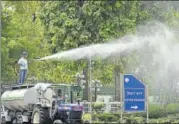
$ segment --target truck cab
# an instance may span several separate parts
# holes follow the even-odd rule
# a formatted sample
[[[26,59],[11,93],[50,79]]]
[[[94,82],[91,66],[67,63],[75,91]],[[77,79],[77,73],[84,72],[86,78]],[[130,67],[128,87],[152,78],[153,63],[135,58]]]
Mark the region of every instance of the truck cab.
[[[83,112],[83,107],[84,106],[80,105],[80,101],[79,97],[83,94],[80,94],[81,90],[82,90],[80,86],[76,85],[68,85],[62,86],[63,85],[59,86],[60,87],[54,86],[58,89],[56,89],[57,95],[61,97],[61,99],[57,99],[56,106],[57,106],[56,110],[52,110],[55,111],[54,117],[54,120],[58,120],[60,118],[62,122],[67,123],[81,123],[81,120]]]

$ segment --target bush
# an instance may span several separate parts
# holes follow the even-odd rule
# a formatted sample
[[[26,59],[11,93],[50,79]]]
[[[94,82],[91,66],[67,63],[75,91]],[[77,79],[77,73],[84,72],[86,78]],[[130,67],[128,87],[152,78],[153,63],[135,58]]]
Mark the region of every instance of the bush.
[[[179,120],[175,120],[171,123],[177,123],[178,124],[179,122]]]
[[[93,103],[92,106],[95,111],[101,111],[104,106],[104,103],[102,102],[95,102],[97,103]]]
[[[171,123],[171,119],[166,118],[157,119],[159,120],[159,123]]]
[[[155,119],[151,119],[150,118],[149,123],[161,123],[159,124],[164,123],[179,123],[179,121],[176,117],[175,119],[175,116],[171,116],[171,118],[166,118],[166,117]]]
[[[154,123],[160,123],[158,119],[151,119],[150,118],[149,123],[153,124],[152,123],[156,124]]]
[[[98,121],[107,122],[117,122],[119,117],[117,117],[110,113],[105,113],[101,114],[95,116],[100,120]]]
[[[139,113],[141,112],[137,112],[132,114],[137,117],[142,117],[146,118],[147,115],[146,112],[143,112]]]
[[[150,105],[149,106],[149,118],[156,118],[165,117],[167,114],[164,108],[162,107],[160,106],[162,105],[158,105],[152,104]]]
[[[161,105],[153,104],[149,104],[149,118],[158,118],[167,116],[167,114],[165,108],[164,109]],[[142,117],[146,118],[147,114],[147,112],[138,112],[134,113],[123,113],[123,116],[128,117],[134,116],[135,117]],[[113,114],[116,116],[120,117],[120,113],[115,113],[117,114]]]
[[[128,117],[126,118],[126,122],[127,124],[134,123],[145,123],[145,118],[141,117],[136,117],[130,116],[132,117]]]
[[[171,104],[167,105],[166,110],[168,115],[169,114],[174,114],[179,113],[179,104]]]
[[[89,114],[83,114],[82,118],[83,122],[88,121],[90,122],[91,118],[91,115]]]
[[[179,122],[178,120],[179,118],[179,114],[176,113],[179,113],[179,104],[170,104],[165,107],[165,108],[158,104],[150,104],[149,107],[149,122],[152,123],[174,123]],[[99,122],[107,122],[105,123],[112,122],[119,122],[120,120],[120,113],[100,113],[102,114],[97,113],[95,114],[93,114],[94,120],[95,122],[95,120]],[[124,111],[123,116],[123,120],[127,122],[125,123],[145,123],[146,119],[146,114],[145,112],[139,113],[125,113]],[[97,103],[98,104],[94,104],[94,108],[101,108],[102,106],[101,104]],[[89,116],[85,115],[85,117],[89,119],[84,119],[86,120],[90,120],[90,114],[87,115]],[[167,114],[171,114],[169,115],[167,117]]]

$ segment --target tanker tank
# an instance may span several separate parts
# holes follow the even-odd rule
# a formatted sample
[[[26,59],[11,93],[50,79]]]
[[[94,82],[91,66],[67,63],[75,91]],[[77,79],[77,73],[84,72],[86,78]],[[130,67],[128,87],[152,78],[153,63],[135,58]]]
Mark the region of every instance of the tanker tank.
[[[45,98],[44,101],[47,99],[50,101],[52,101],[54,93],[54,92],[50,87],[51,84],[41,83],[39,83],[34,86],[30,88],[26,87],[21,89],[22,88],[11,89],[13,90],[8,90],[3,93],[1,97],[1,99],[3,106],[10,110],[12,110],[17,111],[17,110],[21,111],[28,110],[28,105],[31,104],[37,104],[39,100],[38,93],[38,89],[41,89]],[[48,103],[49,105],[52,103]]]

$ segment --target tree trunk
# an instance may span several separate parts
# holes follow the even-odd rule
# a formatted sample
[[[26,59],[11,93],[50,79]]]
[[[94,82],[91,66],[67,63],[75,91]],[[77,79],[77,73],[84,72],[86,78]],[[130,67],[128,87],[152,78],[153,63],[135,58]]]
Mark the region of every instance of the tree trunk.
[[[114,74],[115,88],[115,99],[116,101],[120,101],[120,88],[121,90],[120,85],[120,70],[119,66],[116,66],[114,69]],[[122,82],[121,81],[121,83],[122,83]]]

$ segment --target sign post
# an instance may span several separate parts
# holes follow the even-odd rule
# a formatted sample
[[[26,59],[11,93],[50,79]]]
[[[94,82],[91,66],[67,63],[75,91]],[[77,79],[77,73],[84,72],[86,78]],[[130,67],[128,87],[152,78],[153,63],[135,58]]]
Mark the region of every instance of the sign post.
[[[123,76],[124,75],[120,74],[120,88],[122,89],[120,93],[120,102],[121,106],[120,113],[121,117],[120,118],[120,122],[123,123],[123,82],[122,84],[123,80]]]
[[[148,100],[148,86],[146,86],[146,95],[147,103],[146,107],[147,111],[146,109],[147,113],[147,123],[149,123],[149,118],[148,105],[149,101]]]
[[[146,112],[147,110],[147,124],[148,122],[148,100],[146,98],[147,96],[148,98],[148,91],[146,90],[147,86],[145,86],[145,84],[141,83],[143,82],[139,80],[131,74],[127,74],[129,75],[124,75],[123,78],[123,103],[124,103],[123,105],[124,109],[122,109],[126,112]],[[147,101],[147,105],[146,103],[146,99]]]

